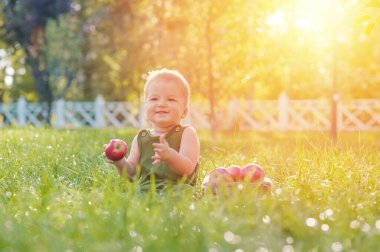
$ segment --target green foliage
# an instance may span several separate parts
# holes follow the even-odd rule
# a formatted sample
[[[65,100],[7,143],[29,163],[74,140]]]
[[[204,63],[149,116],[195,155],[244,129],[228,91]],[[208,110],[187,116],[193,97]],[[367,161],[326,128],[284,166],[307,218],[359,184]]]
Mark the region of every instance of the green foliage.
[[[45,50],[47,59],[47,67],[50,77],[50,81],[54,95],[58,99],[65,95],[70,99],[70,94],[72,98],[74,93],[81,93],[78,89],[78,85],[73,85],[73,82],[77,82],[77,75],[79,75],[81,66],[84,59],[81,50],[81,45],[83,41],[81,34],[78,32],[78,28],[75,21],[73,21],[73,17],[69,15],[61,16],[58,20],[48,20],[46,27],[46,41],[47,41]],[[65,94],[69,91],[69,94]]]
[[[178,1],[170,0],[160,1],[152,0],[136,1],[114,0],[75,0],[72,5],[74,11],[59,18],[41,19],[47,22],[46,39],[49,77],[55,98],[65,95],[67,99],[92,100],[100,93],[108,100],[126,100],[136,104],[140,102],[146,72],[160,67],[175,68],[182,72],[189,81],[195,98],[200,100],[213,99],[216,107],[223,106],[225,101],[233,98],[275,99],[284,90],[293,98],[325,98],[330,96],[333,82],[343,98],[377,98],[380,94],[377,87],[379,80],[377,60],[379,56],[378,1],[332,1],[327,4],[319,1],[284,1],[214,0],[196,1],[184,0]],[[281,18],[271,25],[269,20],[274,17]],[[9,16],[0,16],[0,19],[8,19]],[[23,16],[9,20],[17,21]]]
[[[209,99],[214,95],[216,99],[216,107],[232,97],[268,99],[277,98],[282,91],[287,91],[292,98],[311,98],[328,97],[331,91],[333,78],[337,79],[337,86],[343,97],[378,97],[378,92],[373,90],[378,76],[370,69],[377,56],[377,36],[373,39],[366,37],[363,27],[352,21],[364,11],[358,11],[359,3],[342,2],[340,8],[345,9],[345,16],[334,19],[317,34],[313,33],[314,27],[309,27],[304,29],[296,27],[296,18],[307,16],[301,9],[297,9],[294,1],[212,1],[169,1],[140,1],[136,2],[114,1],[103,1],[109,7],[103,12],[93,12],[98,19],[98,34],[93,38],[108,37],[107,47],[97,51],[105,56],[98,57],[105,65],[107,81],[114,90],[106,93],[115,99],[135,100],[141,92],[143,80],[142,75],[152,69],[162,67],[176,68],[182,72],[192,85],[193,94],[200,99]],[[281,28],[268,25],[267,19],[279,10],[283,11],[287,26]],[[335,0],[332,7],[318,5],[319,13],[327,10],[331,14],[338,7]],[[347,40],[341,41],[337,39],[337,35],[344,36]],[[337,70],[333,69],[333,60],[337,61]]]
[[[7,43],[9,47],[17,48],[19,50],[23,50],[26,59],[25,63],[30,69],[33,77],[39,102],[48,103],[49,109],[54,97],[49,80],[49,63],[47,60],[46,49],[45,45],[46,41],[45,33],[47,24],[49,19],[56,20],[62,14],[70,11],[71,1],[52,0],[30,0],[18,1],[8,0],[2,4],[3,23],[0,27],[0,32],[1,38]],[[50,117],[50,110],[48,110],[48,113]]]
[[[364,6],[368,9],[369,9],[370,14],[365,14],[361,16],[358,20],[358,22],[364,25],[365,32],[368,36],[369,35],[371,34],[373,29],[375,28],[376,24],[380,22],[380,1],[376,0],[368,0],[370,1],[365,1]]]
[[[200,194],[200,184],[196,189],[197,193],[169,191],[164,194],[147,193],[141,194],[137,192],[138,185],[121,179],[114,168],[106,164],[102,157],[102,145],[112,138],[121,138],[130,143],[136,131],[86,130],[18,129],[7,128],[3,130],[0,139],[0,251],[64,251],[68,250],[111,251],[162,251],[208,251],[212,250],[225,251],[254,251],[259,249],[273,251],[377,251],[380,231],[379,197],[380,161],[379,156],[378,133],[351,133],[341,134],[339,141],[334,145],[325,134],[261,134],[245,132],[236,133],[233,137],[219,134],[217,141],[212,141],[206,131],[200,134],[202,152],[200,180],[215,167],[234,164],[243,165],[253,161],[263,165],[267,174],[275,183],[271,194],[263,195],[247,187],[240,191],[226,192],[217,196]]]

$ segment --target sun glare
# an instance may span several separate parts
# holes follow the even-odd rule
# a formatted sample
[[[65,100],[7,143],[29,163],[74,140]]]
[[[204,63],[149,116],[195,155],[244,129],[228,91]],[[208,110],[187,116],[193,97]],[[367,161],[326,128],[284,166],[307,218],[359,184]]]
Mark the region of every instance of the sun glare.
[[[356,3],[356,0],[343,2],[338,0],[299,0],[294,2],[292,5],[282,6],[267,17],[266,22],[268,26],[281,32],[285,32],[293,27],[301,32],[302,31],[310,33],[323,34],[329,33],[330,34],[335,33],[338,28],[341,24],[342,17],[344,17],[347,6],[351,6]]]
[[[286,26],[287,24],[287,22],[284,15],[284,13],[281,9],[279,10],[278,10],[273,14],[268,17],[266,21],[267,25],[270,26],[277,26],[281,27],[282,26]]]

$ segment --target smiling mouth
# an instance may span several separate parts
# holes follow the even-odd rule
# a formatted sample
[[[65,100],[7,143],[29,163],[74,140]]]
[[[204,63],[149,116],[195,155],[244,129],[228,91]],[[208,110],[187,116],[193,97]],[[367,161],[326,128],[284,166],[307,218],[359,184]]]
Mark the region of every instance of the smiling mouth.
[[[163,111],[157,111],[156,114],[167,114],[169,112]]]

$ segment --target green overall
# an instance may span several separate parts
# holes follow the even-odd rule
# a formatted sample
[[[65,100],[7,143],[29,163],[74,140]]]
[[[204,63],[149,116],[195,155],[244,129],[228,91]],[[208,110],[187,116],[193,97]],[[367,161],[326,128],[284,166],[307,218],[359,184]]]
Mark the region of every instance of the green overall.
[[[152,156],[154,156],[154,150],[152,144],[155,143],[159,143],[159,136],[152,136],[151,132],[147,129],[144,129],[139,132],[137,140],[140,152],[140,158],[139,163],[141,167],[140,173],[140,177],[142,181],[148,181],[151,179],[151,175],[154,174],[156,185],[165,185],[172,182],[174,184],[178,182],[181,182],[195,186],[198,168],[198,163],[193,173],[193,174],[187,177],[177,174],[173,171],[170,168],[165,162],[161,161],[160,163],[153,165],[152,163],[153,161]],[[180,148],[181,140],[184,129],[189,126],[177,125],[166,134],[165,138],[171,148],[172,148],[178,152]]]

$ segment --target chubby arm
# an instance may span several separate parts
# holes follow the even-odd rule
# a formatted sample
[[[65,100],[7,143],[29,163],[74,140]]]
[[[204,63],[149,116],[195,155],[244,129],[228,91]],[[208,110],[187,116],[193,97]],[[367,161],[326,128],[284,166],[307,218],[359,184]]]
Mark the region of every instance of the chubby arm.
[[[113,163],[116,167],[118,171],[118,173],[122,176],[130,179],[134,176],[136,172],[136,168],[138,164],[140,155],[140,152],[137,141],[137,136],[135,136],[132,142],[131,147],[130,153],[128,157],[129,158],[124,158],[118,161],[111,162],[109,163]]]
[[[165,161],[171,168],[175,173],[182,175],[191,175],[193,172],[199,159],[200,151],[200,146],[197,134],[193,127],[186,127],[182,135],[181,143],[180,148],[178,152],[170,147],[165,139],[165,135],[160,135],[160,143],[153,143],[155,154],[152,158],[154,160],[153,163],[157,163],[161,161]]]

